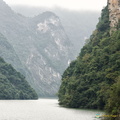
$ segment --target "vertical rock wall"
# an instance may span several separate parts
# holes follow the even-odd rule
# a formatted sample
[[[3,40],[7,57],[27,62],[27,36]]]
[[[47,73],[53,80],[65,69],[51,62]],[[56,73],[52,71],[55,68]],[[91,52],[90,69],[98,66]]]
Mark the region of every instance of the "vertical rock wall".
[[[108,4],[109,14],[109,18],[110,22],[111,32],[116,30],[117,28],[117,26],[120,20],[120,0],[108,0]]]

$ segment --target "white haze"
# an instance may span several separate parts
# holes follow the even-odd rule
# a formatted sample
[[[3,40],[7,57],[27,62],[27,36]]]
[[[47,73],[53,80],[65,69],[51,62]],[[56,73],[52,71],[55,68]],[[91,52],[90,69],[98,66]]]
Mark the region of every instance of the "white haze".
[[[71,10],[89,10],[100,11],[103,7],[107,5],[107,0],[4,0],[7,4],[11,6],[12,5],[23,5],[38,7],[42,6],[43,7],[51,7],[49,8],[53,7],[57,7],[56,6],[64,8]]]

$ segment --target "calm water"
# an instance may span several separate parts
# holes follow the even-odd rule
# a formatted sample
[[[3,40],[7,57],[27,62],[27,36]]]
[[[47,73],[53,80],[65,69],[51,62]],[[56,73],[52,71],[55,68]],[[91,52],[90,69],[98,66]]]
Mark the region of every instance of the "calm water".
[[[58,105],[58,101],[55,99],[40,99],[38,100],[34,100],[26,101],[28,100],[23,101],[17,100],[7,100],[9,101],[1,100],[0,103],[0,120],[99,120],[99,118],[93,118],[95,117],[97,113],[101,113],[97,111],[81,110],[75,109],[70,109],[61,107]]]

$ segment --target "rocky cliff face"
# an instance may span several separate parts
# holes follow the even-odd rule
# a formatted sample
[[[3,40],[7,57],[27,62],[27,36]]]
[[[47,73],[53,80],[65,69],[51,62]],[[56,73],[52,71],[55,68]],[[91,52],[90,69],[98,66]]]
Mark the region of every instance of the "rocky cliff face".
[[[108,0],[109,16],[110,23],[111,31],[117,30],[116,29],[116,28],[120,20],[120,0]]]
[[[90,36],[92,32],[95,28],[95,26],[98,22],[98,18],[100,17],[100,12],[96,11],[70,11],[66,9],[62,9],[58,7],[49,9],[51,8],[37,7],[31,7],[18,5],[16,6],[11,6],[16,12],[20,13],[25,16],[31,17],[39,14],[49,10],[56,14],[60,18],[62,25],[64,28],[70,40],[73,44],[75,50],[74,53],[75,57],[78,56],[79,53],[81,48],[82,48],[85,43],[85,39],[86,39]],[[89,18],[89,23],[88,21]]]
[[[0,31],[8,40],[8,41],[13,47],[19,58],[21,62],[24,67],[25,74],[28,81],[37,92],[39,96],[53,96],[57,93],[60,83],[60,76],[69,63],[73,58],[73,50],[72,45],[69,40],[62,26],[59,18],[53,13],[49,12],[45,12],[33,18],[28,18],[21,15],[15,13],[1,0],[0,1]]]
[[[0,32],[0,57],[4,58],[4,60],[10,64],[11,64],[15,67],[13,68],[17,68],[15,69],[20,72],[24,75],[25,71],[24,72],[24,68],[20,60],[12,46],[2,34]]]

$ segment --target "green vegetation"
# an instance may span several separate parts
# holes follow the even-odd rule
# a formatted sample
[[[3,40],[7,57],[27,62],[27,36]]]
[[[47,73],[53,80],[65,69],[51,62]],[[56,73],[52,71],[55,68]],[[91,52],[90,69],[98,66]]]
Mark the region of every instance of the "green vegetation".
[[[25,77],[23,76],[18,72],[9,64],[7,64],[0,56],[0,99],[36,99],[38,98],[36,92],[33,90],[25,79]]]
[[[88,43],[83,47],[80,54],[76,60],[72,62],[68,68],[67,68],[62,77],[62,83],[60,87],[58,96],[59,98],[59,104],[66,107],[79,108],[100,109],[105,109],[108,114],[116,115],[120,114],[120,30],[115,31],[111,36],[109,33],[110,30],[109,25],[109,16],[108,7],[105,7],[102,12],[101,17],[96,29],[91,36]],[[116,118],[111,118],[111,120],[112,120]]]
[[[120,117],[120,76],[119,76],[116,82],[116,83],[113,84],[110,89],[109,93],[109,97],[108,102],[106,106],[106,111],[109,115],[110,112],[111,115],[115,115]],[[114,119],[112,118],[110,119],[108,120],[110,120]]]

